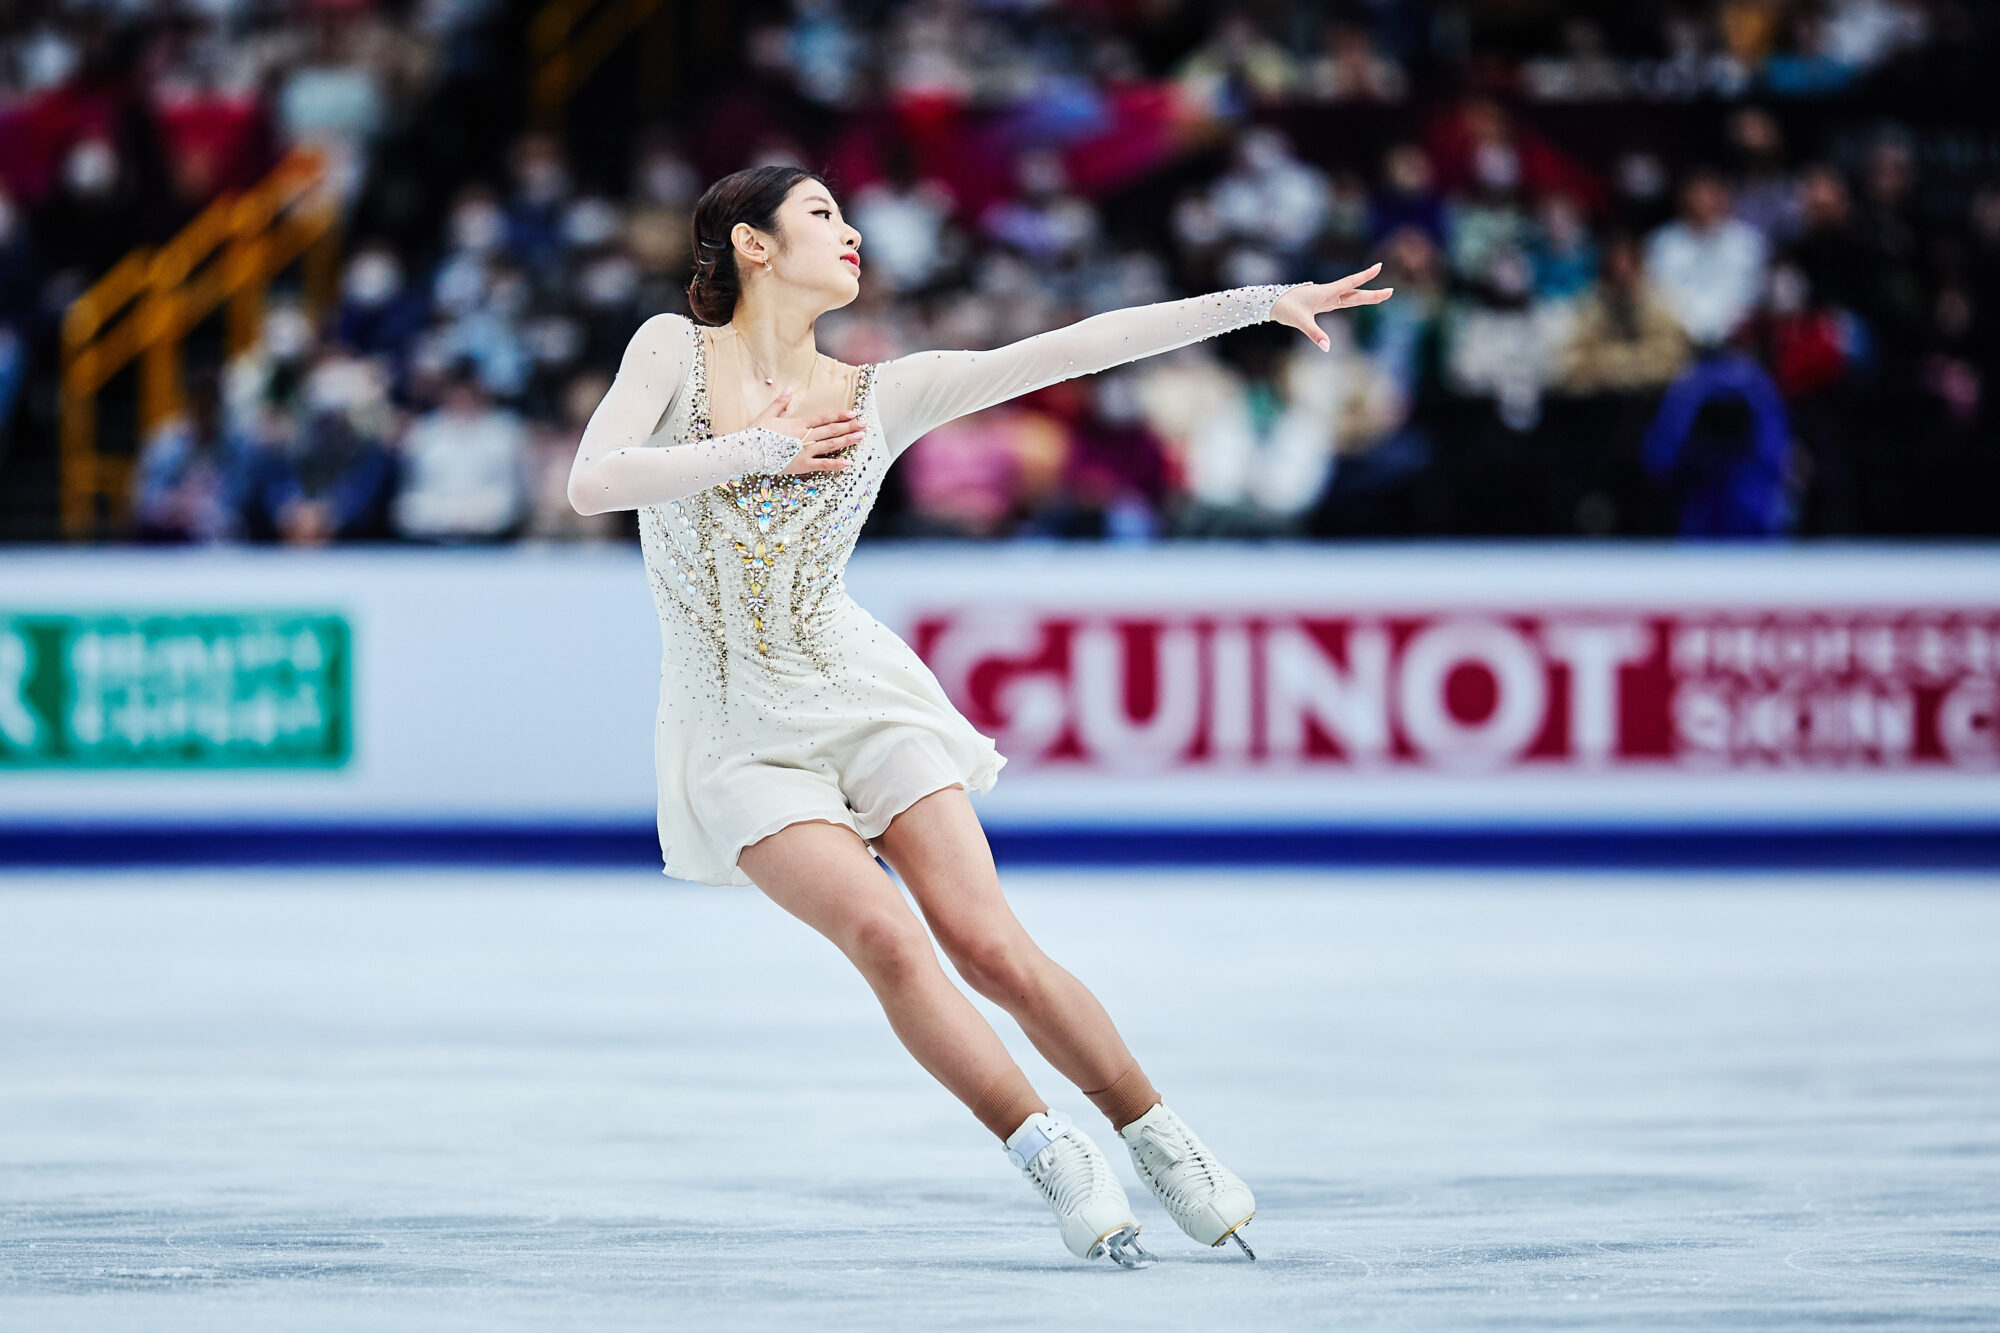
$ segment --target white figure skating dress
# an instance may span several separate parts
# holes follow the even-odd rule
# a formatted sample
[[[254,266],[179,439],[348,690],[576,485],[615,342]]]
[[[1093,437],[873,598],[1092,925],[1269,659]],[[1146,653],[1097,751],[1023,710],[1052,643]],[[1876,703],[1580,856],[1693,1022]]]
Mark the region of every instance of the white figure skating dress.
[[[842,470],[783,475],[802,440],[757,426],[717,438],[710,432],[707,329],[679,315],[656,315],[633,337],[616,380],[587,428],[571,488],[607,508],[638,508],[645,561],[661,626],[663,655],[654,739],[663,870],[668,875],[715,885],[752,885],[735,861],[743,848],[795,821],[821,820],[849,827],[870,844],[903,809],[952,784],[987,792],[1007,760],[950,703],[935,676],[911,648],[846,594],[842,572],[888,468],[909,445],[939,424],[1047,386],[1265,320],[1288,284],[1249,287],[1104,313],[997,350],[918,352],[852,372],[851,402],[866,430]]]

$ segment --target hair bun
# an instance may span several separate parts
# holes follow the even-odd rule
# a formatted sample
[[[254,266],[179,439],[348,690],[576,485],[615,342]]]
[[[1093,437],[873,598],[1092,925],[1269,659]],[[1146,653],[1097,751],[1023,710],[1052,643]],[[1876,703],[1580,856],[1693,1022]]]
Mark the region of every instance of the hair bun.
[[[791,188],[801,180],[818,179],[817,174],[795,165],[771,164],[739,170],[711,184],[696,203],[689,222],[693,276],[689,284],[691,313],[698,322],[712,326],[728,323],[740,298],[746,260],[734,252],[732,234],[738,224],[777,236],[780,231],[778,213]]]

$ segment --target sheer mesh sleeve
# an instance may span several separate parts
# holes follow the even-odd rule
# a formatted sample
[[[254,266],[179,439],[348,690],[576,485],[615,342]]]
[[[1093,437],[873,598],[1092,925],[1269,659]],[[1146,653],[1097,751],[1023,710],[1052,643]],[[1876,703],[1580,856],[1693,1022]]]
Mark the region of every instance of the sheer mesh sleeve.
[[[946,422],[1062,380],[1092,373],[1268,319],[1277,297],[1297,284],[1269,284],[1231,289],[1202,296],[1110,311],[989,351],[921,351],[881,364],[876,375],[876,402],[892,457],[929,431]]]
[[[655,434],[663,416],[686,380],[692,362],[691,325],[682,315],[663,314],[646,321],[629,342],[616,377],[583,432],[567,486],[571,506],[584,515],[637,508],[681,498],[744,475],[782,472],[803,449],[803,440],[761,426],[689,443],[667,443]]]

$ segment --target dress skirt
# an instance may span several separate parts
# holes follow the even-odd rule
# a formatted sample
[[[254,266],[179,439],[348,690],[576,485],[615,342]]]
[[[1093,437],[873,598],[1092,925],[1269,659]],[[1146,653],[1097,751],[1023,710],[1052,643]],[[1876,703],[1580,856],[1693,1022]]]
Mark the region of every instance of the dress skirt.
[[[842,592],[830,607],[838,673],[832,677],[806,667],[789,675],[731,667],[732,693],[719,704],[698,684],[662,670],[655,742],[659,831],[665,875],[715,885],[750,886],[754,883],[735,863],[743,848],[795,822],[817,820],[848,826],[870,845],[900,813],[925,795],[958,784],[975,793],[990,791],[1006,758],[954,708],[934,674],[907,644]],[[676,645],[671,638],[698,631],[664,620],[667,664],[698,661],[697,644]]]

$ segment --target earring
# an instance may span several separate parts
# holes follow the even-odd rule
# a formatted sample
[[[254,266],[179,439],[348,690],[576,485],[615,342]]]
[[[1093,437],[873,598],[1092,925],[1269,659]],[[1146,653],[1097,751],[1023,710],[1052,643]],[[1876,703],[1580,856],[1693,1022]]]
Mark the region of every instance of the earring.
[[[764,266],[767,272],[772,272],[772,265],[767,261]]]

